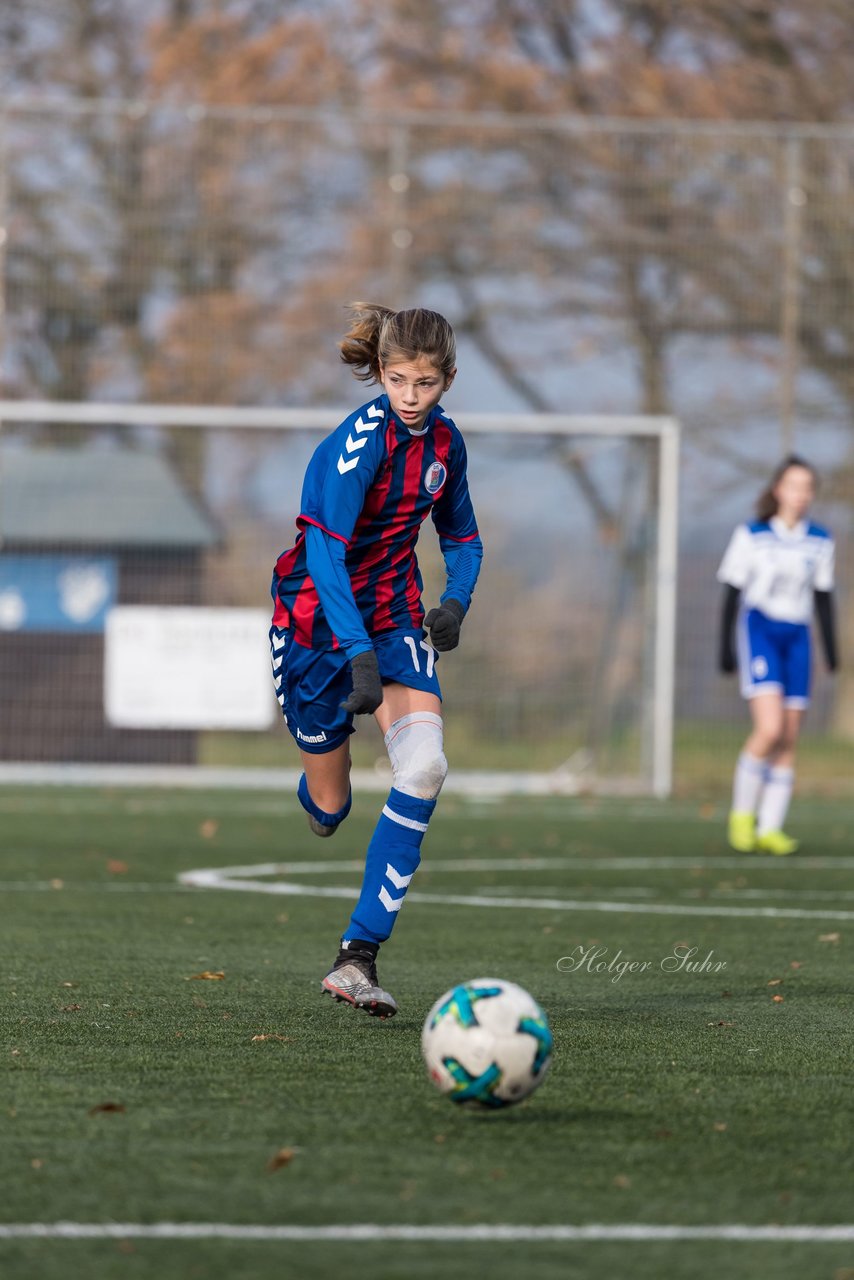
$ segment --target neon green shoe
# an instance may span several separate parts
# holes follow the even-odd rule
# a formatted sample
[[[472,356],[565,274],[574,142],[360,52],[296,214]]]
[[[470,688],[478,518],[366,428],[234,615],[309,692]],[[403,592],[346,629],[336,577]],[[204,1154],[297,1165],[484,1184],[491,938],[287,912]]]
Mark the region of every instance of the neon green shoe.
[[[755,829],[756,823],[755,815],[750,812],[731,811],[728,820],[728,842],[733,849],[739,852],[754,852],[757,847],[756,833]]]
[[[757,852],[783,856],[795,853],[799,847],[799,842],[781,830],[766,831],[757,837],[755,848]]]

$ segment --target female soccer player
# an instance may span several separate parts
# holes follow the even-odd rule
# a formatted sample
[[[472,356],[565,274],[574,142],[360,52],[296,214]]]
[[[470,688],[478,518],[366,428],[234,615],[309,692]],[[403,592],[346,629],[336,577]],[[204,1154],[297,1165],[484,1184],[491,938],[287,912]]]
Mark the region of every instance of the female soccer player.
[[[342,937],[337,959],[322,983],[323,992],[382,1018],[395,1015],[398,1005],[379,985],[376,969],[378,948],[389,936],[420,858],[420,847],[446,774],[437,653],[455,649],[480,568],[482,548],[467,484],[466,451],[461,434],[438,402],[457,374],[454,331],[441,315],[423,308],[397,312],[375,305],[353,304],[351,328],[340,344],[341,357],[361,381],[379,383],[383,392],[351,414],[315,451],[304,478],[296,543],[278,558],[271,585],[275,606],[270,636],[275,682],[286,723],[299,748],[304,771],[297,792],[314,834],[330,837],[351,811],[349,738],[355,715],[373,714],[382,732],[392,768],[393,785],[368,848],[360,898]],[[425,619],[415,547],[420,527],[429,513],[436,527],[447,573],[447,587]]]
[[[828,669],[834,671],[837,665],[833,601],[834,544],[828,531],[806,518],[815,493],[815,472],[803,459],[792,454],[779,465],[757,505],[757,521],[736,527],[716,576],[725,586],[721,628],[720,665],[722,672],[735,671],[737,647],[742,696],[749,701],[753,726],[737,762],[728,834],[731,847],[741,852],[794,853],[799,844],[782,830],[793,789],[795,749],[810,690],[810,619],[816,609]]]

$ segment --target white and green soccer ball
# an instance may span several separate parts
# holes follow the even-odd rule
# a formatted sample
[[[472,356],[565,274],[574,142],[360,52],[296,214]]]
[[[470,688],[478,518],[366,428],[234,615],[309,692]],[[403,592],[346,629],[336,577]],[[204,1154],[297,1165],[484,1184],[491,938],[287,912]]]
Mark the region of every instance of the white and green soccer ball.
[[[496,1110],[519,1102],[541,1085],[551,1062],[553,1040],[546,1016],[532,996],[517,984],[498,979],[480,978],[458,984],[437,1000],[426,1017],[422,1033],[422,1051],[433,1083],[455,1103]]]

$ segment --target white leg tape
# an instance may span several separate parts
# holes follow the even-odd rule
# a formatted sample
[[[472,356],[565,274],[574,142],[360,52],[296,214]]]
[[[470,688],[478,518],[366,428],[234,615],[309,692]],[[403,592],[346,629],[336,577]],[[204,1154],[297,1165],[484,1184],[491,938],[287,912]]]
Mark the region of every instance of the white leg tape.
[[[424,799],[435,799],[439,794],[447,773],[448,765],[443,750],[443,724],[440,716],[430,712],[413,712],[393,722],[384,738],[392,768],[395,788],[405,794]]]

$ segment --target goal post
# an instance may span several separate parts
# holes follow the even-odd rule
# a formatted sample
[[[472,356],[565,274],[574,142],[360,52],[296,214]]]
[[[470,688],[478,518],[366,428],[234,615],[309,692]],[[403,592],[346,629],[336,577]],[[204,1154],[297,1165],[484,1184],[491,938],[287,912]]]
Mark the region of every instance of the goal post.
[[[254,692],[235,674],[259,661],[251,639],[261,628],[273,560],[292,541],[304,466],[320,437],[349,415],[348,408],[291,408],[0,400],[0,721],[7,726],[0,749],[0,777],[58,766],[106,765],[177,766],[228,765],[237,782],[292,763],[273,698],[269,724]],[[618,791],[666,796],[671,792],[675,669],[679,424],[672,416],[452,412],[469,448],[469,478],[486,548],[483,571],[461,648],[440,667],[454,771],[460,778],[491,775],[493,790]],[[418,547],[427,596],[442,588],[442,566],[435,540],[423,535]],[[231,685],[230,711],[213,710],[224,683]]]

